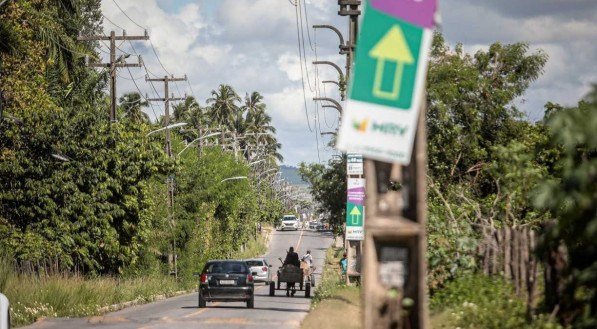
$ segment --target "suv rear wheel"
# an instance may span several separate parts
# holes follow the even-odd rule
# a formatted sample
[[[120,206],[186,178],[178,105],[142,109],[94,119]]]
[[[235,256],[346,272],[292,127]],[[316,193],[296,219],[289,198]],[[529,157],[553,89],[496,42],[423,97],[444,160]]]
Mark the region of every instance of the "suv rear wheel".
[[[251,296],[251,298],[247,300],[246,305],[247,303],[247,308],[252,309],[254,308],[254,296]]]
[[[198,295],[198,308],[205,308],[206,306],[206,302],[204,298],[203,297],[201,292],[199,292]]]

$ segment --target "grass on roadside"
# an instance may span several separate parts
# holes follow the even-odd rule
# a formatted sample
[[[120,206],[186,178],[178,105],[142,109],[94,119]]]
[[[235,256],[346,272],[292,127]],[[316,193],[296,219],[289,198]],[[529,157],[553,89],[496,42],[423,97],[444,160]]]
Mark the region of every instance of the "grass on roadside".
[[[312,300],[311,310],[302,323],[301,328],[306,329],[328,328],[332,329],[339,328],[346,328],[355,329],[360,328],[360,321],[361,315],[360,306],[361,302],[360,297],[360,287],[356,286],[346,286],[342,281],[340,274],[340,267],[339,262],[344,249],[330,247],[327,251],[321,281],[318,285]]]
[[[253,240],[248,241],[244,252],[240,253],[238,258],[243,259],[256,257],[265,254],[267,250],[267,243],[266,239],[264,235],[258,235],[256,239],[251,239]]]
[[[196,282],[176,282],[173,277],[158,274],[141,276],[136,278],[119,278],[107,277],[87,278],[79,276],[67,275],[38,276],[32,275],[19,275],[10,270],[10,262],[5,262],[0,258],[0,291],[7,296],[11,304],[11,316],[14,327],[27,325],[43,317],[81,317],[101,314],[106,306],[132,301],[143,302],[150,302],[160,295],[173,296],[175,292],[182,290],[190,290],[195,288]],[[265,236],[260,236],[256,239],[249,241],[244,252],[240,254],[240,258],[252,258],[263,254],[267,249]]]
[[[513,328],[549,329],[561,328],[558,324],[553,322],[545,315],[534,316],[530,322],[526,317],[526,308],[524,302],[515,295],[513,286],[505,279],[498,277],[490,277],[480,274],[474,274],[461,277],[447,284],[446,287],[434,294],[431,299],[431,328],[438,328],[501,329]]]
[[[42,317],[73,317],[93,315],[98,315],[102,307],[133,300],[144,301],[152,301],[156,295],[164,294],[169,297],[182,288],[173,278],[165,276],[147,277],[132,279],[119,279],[105,277],[89,279],[78,276],[56,276],[38,277],[31,275],[22,275],[10,274],[6,280],[6,287],[3,292],[11,302],[12,321],[15,326],[22,326],[33,322]]]

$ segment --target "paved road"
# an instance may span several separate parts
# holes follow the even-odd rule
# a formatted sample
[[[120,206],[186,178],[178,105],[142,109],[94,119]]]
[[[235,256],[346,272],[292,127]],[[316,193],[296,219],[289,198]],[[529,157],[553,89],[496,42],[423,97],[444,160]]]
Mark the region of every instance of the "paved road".
[[[285,297],[285,292],[277,290],[277,297],[268,297],[268,287],[260,284],[256,288],[255,309],[247,309],[244,303],[208,303],[207,308],[201,309],[197,308],[197,293],[180,296],[144,305],[132,307],[98,317],[71,319],[47,319],[26,328],[39,329],[45,328],[58,329],[100,328],[105,329],[149,329],[174,328],[178,329],[193,328],[253,328],[298,328],[302,320],[309,310],[310,304],[310,299],[304,298],[304,292],[298,292],[293,298]],[[331,233],[307,231],[298,231],[274,232],[266,258],[276,269],[279,262],[278,257],[284,257],[287,248],[293,245],[301,257],[307,249],[311,249],[317,269],[316,274],[316,282],[320,282],[320,273],[325,256],[325,251],[332,242]]]

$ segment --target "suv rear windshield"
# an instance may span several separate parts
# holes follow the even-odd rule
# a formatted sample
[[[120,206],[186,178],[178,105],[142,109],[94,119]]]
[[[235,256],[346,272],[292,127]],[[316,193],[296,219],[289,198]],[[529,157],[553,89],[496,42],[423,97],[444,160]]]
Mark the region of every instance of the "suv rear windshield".
[[[262,261],[258,260],[248,260],[250,261],[246,261],[247,265],[251,267],[259,266],[263,266],[264,265]]]
[[[211,262],[207,263],[205,267],[203,272],[208,274],[213,273],[218,273],[229,274],[233,273],[240,274],[247,274],[249,273],[247,265],[243,262],[233,261],[224,261],[220,262]]]

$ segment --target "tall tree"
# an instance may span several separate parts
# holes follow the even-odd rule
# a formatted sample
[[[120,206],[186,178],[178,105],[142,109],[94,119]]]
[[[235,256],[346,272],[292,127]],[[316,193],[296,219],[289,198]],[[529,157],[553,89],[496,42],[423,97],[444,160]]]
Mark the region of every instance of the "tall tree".
[[[498,145],[504,145],[523,136],[529,124],[523,121],[523,116],[513,103],[516,98],[522,96],[530,83],[539,77],[548,57],[541,51],[528,54],[528,44],[520,43],[506,45],[499,43],[492,44],[487,51],[480,50],[472,56],[463,52],[462,45],[457,45],[453,50],[447,45],[441,34],[436,33],[434,37],[427,83],[428,87],[427,100],[429,105],[427,115],[429,162],[430,174],[440,182],[440,186],[467,181],[475,181],[481,190],[492,183],[485,180],[481,170],[491,162],[491,147]]]
[[[548,210],[555,216],[555,222],[543,233],[542,251],[549,255],[554,250],[562,253],[561,243],[565,246],[564,250],[566,262],[562,280],[563,289],[552,289],[552,282],[546,282],[547,303],[550,313],[556,306],[559,310],[558,316],[564,324],[576,328],[594,328],[597,324],[597,238],[597,163],[597,136],[595,132],[597,125],[597,85],[594,85],[590,94],[574,108],[559,107],[558,111],[550,113],[548,121],[552,147],[561,150],[561,154],[556,163],[556,177],[541,184],[535,203],[539,209]],[[561,295],[561,299],[552,297]]]
[[[223,84],[216,90],[211,90],[211,97],[207,99],[207,104],[210,105],[208,111],[210,115],[213,125],[219,125],[231,130],[233,130],[235,120],[239,111],[239,107],[238,103],[241,102],[241,98],[231,86]]]
[[[125,94],[119,98],[120,106],[124,117],[129,119],[135,123],[149,123],[150,121],[149,117],[142,109],[147,107],[149,105],[147,101],[144,100],[138,92],[132,92]]]

